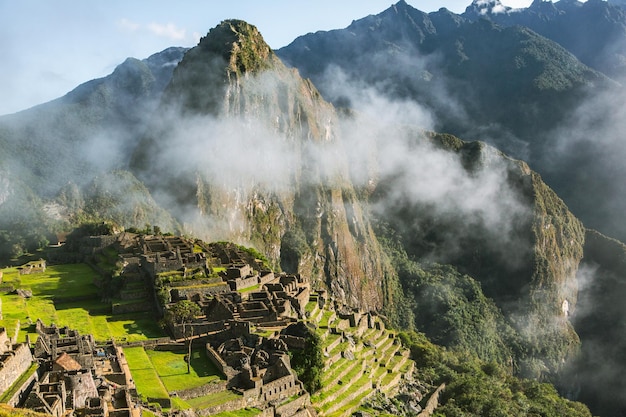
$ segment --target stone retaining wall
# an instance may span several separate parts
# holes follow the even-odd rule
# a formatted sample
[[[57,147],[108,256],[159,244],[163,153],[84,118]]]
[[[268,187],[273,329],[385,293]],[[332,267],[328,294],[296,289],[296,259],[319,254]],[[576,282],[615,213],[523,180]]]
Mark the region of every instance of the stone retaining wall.
[[[13,395],[12,397],[7,400],[7,404],[13,407],[17,407],[25,401],[29,393],[34,386],[38,379],[38,371],[36,368],[32,373]]]
[[[307,392],[299,397],[292,401],[286,404],[275,407],[274,414],[276,417],[293,416],[300,410],[306,406],[310,404],[310,396]]]
[[[0,370],[0,394],[4,393],[30,366],[32,362],[32,355],[29,347],[25,344],[22,344],[14,346],[14,350],[6,352],[2,356],[2,367]]]
[[[227,390],[228,381],[220,381],[216,383],[209,383],[198,387],[181,390],[170,392],[170,395],[175,395],[185,400],[204,396],[215,393],[220,392]]]
[[[203,409],[197,410],[197,415],[205,416],[231,411],[235,411],[247,407],[243,399],[236,399],[228,402]]]
[[[439,397],[441,393],[445,388],[445,383],[442,383],[435,391],[430,397],[427,401],[426,405],[422,411],[418,415],[418,417],[430,417],[438,406],[439,404]]]

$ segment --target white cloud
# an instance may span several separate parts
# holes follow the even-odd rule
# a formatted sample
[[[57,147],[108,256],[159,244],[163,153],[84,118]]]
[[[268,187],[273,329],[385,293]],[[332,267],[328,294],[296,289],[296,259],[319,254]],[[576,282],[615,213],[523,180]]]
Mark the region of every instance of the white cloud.
[[[152,22],[147,27],[150,31],[158,36],[165,37],[178,41],[186,39],[186,30],[183,28],[178,28],[175,24],[171,23],[163,24]]]
[[[137,31],[140,27],[141,25],[128,19],[124,18],[123,18],[119,20],[118,21],[118,25],[124,30],[128,31],[133,32]]]

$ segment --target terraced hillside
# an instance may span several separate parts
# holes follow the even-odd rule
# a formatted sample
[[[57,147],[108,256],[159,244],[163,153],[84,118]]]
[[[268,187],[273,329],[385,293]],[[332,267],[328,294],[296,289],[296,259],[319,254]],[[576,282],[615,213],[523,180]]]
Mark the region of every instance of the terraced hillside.
[[[320,302],[314,294],[306,308],[308,320],[317,326],[317,330],[323,341],[325,364],[322,380],[322,389],[310,398],[320,416],[349,416],[358,409],[367,397],[378,391],[392,396],[397,390],[403,378],[411,374],[415,364],[409,357],[409,351],[402,346],[395,332],[386,329],[380,317],[363,314],[333,312],[328,303]]]

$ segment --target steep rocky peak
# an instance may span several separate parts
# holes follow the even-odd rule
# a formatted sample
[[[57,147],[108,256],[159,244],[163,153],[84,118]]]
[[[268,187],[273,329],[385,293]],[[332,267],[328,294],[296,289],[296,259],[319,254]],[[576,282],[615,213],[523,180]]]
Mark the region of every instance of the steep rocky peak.
[[[230,70],[236,72],[244,72],[261,70],[268,67],[268,61],[273,54],[272,50],[267,44],[256,27],[241,20],[225,20],[213,29],[204,37],[200,41],[198,47],[204,51],[220,55],[228,62]]]
[[[197,46],[187,51],[179,65],[175,69],[174,74],[164,96],[165,104],[178,103],[183,110],[200,113],[219,113],[222,107],[227,90],[232,83],[236,84],[243,78],[251,74],[256,74],[266,70],[284,69],[284,66],[264,40],[256,27],[240,20],[226,20],[211,30],[202,38]]]
[[[579,8],[583,6],[583,3],[577,0],[560,0],[554,5],[560,10],[565,10],[563,11],[573,10]]]
[[[504,5],[498,0],[473,0],[472,4],[466,8],[464,16],[473,17],[478,17],[492,15],[496,14],[507,13],[512,10],[512,8]]]
[[[534,12],[551,16],[558,14],[558,10],[555,5],[551,0],[534,0],[532,4],[527,9]]]

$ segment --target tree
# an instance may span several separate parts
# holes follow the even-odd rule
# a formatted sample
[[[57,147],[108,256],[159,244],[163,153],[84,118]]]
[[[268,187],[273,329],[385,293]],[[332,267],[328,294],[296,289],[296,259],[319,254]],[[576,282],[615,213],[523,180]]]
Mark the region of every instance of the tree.
[[[200,306],[188,300],[180,300],[169,309],[171,315],[172,315],[174,322],[182,325],[183,335],[188,345],[187,366],[187,373],[190,374],[191,351],[192,345],[193,327],[190,325],[190,334],[186,330],[187,324],[191,324],[195,317],[201,314]]]
[[[322,349],[322,343],[319,335],[307,328],[307,335],[304,349],[295,349],[291,351],[291,365],[298,377],[303,383],[306,389],[311,393],[318,391],[322,386],[322,382],[321,378],[324,366],[324,359]]]

